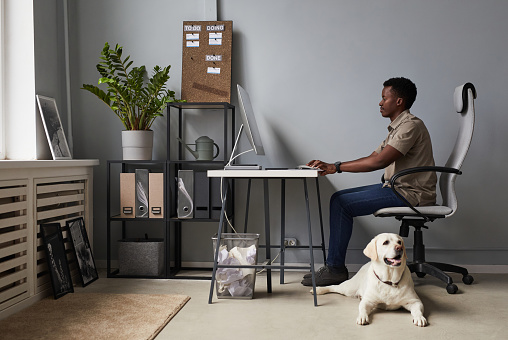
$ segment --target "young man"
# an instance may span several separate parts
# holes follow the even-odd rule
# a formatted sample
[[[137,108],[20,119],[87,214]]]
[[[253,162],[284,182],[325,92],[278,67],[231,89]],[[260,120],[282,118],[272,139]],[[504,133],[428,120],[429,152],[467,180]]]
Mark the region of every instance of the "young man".
[[[388,136],[370,156],[347,162],[326,163],[319,160],[311,160],[308,165],[322,169],[321,175],[345,172],[368,172],[385,168],[384,183],[349,189],[339,191],[332,195],[330,202],[330,234],[328,254],[325,265],[316,272],[316,286],[324,286],[338,284],[348,279],[348,273],[345,263],[346,252],[352,232],[354,217],[368,215],[382,208],[390,207],[405,206],[404,202],[392,191],[388,182],[394,174],[404,169],[421,166],[434,166],[434,161],[430,136],[423,122],[408,112],[416,98],[417,91],[414,83],[408,79],[400,77],[387,80],[383,83],[382,99],[379,104],[381,115],[390,119],[391,123],[388,127]],[[434,205],[436,196],[435,191],[437,178],[435,172],[423,172],[400,177],[396,185],[399,192],[414,206]],[[307,286],[312,286],[311,274],[306,274],[301,284]]]

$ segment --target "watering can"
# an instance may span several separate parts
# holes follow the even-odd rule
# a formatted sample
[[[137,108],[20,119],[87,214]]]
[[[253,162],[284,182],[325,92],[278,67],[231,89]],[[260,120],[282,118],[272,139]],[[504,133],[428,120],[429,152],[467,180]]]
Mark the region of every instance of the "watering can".
[[[195,144],[188,144],[184,143],[181,139],[177,137],[178,141],[180,141],[192,154],[197,160],[209,161],[214,159],[218,156],[219,152],[219,147],[212,139],[207,136],[200,136],[195,142]],[[195,145],[197,150],[192,150],[188,145]],[[214,145],[216,148],[216,152],[214,155]]]

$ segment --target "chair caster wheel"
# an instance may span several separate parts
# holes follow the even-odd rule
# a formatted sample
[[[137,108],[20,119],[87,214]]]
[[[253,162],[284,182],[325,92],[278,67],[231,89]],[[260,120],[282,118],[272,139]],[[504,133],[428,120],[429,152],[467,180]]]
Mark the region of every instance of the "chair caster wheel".
[[[422,272],[416,272],[417,277],[422,278],[424,278],[426,275],[426,273]]]
[[[466,275],[464,276],[463,276],[462,280],[464,284],[469,285],[473,283],[474,282],[474,278],[470,275]]]
[[[454,284],[448,284],[446,288],[447,292],[450,294],[454,294],[458,291],[458,287]]]

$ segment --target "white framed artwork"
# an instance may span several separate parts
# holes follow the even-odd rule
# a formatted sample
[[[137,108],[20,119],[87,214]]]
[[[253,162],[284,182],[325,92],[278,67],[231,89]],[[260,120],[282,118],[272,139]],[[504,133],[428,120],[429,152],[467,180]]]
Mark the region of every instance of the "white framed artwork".
[[[55,160],[72,159],[71,155],[61,122],[55,99],[39,95],[36,95],[39,111],[40,112],[46,135],[53,159]]]

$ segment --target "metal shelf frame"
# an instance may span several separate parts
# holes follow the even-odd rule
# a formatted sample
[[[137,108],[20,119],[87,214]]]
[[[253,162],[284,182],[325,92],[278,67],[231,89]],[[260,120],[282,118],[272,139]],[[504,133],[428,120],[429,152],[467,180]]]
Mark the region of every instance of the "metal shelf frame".
[[[179,219],[171,213],[176,205],[176,187],[174,181],[170,180],[172,174],[176,173],[184,167],[195,167],[209,169],[219,169],[224,167],[229,157],[235,136],[235,106],[228,103],[169,103],[167,107],[167,130],[166,143],[167,151],[165,160],[136,161],[132,160],[107,160],[107,277],[165,278],[176,279],[211,279],[212,268],[182,268],[182,224],[188,222],[211,223],[218,223],[220,218],[186,219]],[[134,228],[139,224],[150,223],[164,228],[164,269],[162,275],[153,277],[121,275],[117,268],[112,268],[111,262],[112,254],[112,232],[121,227],[121,238],[126,238],[129,228]],[[171,130],[169,122],[170,115],[176,110],[178,114],[178,137],[182,138],[183,130],[184,114],[185,109],[223,110],[224,143],[223,148],[224,160],[214,161],[183,160],[184,146],[179,145],[177,159],[171,159]],[[121,172],[127,172],[137,166],[152,169],[156,169],[164,174],[164,218],[121,218],[118,211],[112,211],[112,200],[120,195],[111,193],[112,176]],[[182,269],[189,270],[209,270],[211,276],[177,275]],[[231,185],[231,192],[234,192],[234,181]],[[210,258],[214,257],[210,250]],[[175,265],[171,266],[172,259]],[[233,218],[232,213],[229,219]]]

